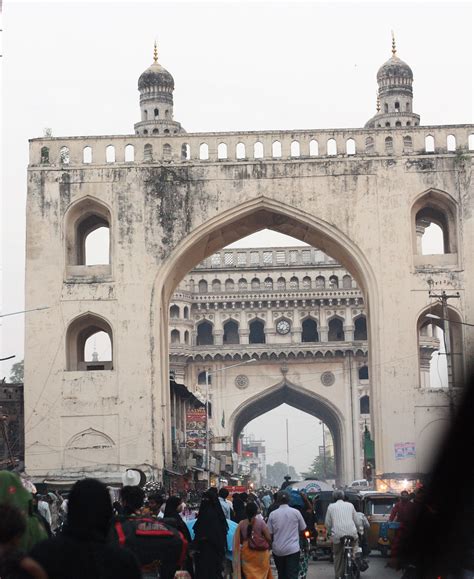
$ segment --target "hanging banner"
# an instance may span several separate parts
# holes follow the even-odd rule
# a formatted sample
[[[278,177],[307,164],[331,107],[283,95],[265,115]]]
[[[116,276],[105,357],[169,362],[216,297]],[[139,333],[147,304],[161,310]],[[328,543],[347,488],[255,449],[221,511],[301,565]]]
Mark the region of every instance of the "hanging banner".
[[[411,442],[405,442],[403,443],[395,443],[394,447],[395,451],[395,459],[400,460],[408,458],[416,458],[415,443]]]
[[[206,449],[206,408],[189,409],[186,413],[186,446],[191,449]]]

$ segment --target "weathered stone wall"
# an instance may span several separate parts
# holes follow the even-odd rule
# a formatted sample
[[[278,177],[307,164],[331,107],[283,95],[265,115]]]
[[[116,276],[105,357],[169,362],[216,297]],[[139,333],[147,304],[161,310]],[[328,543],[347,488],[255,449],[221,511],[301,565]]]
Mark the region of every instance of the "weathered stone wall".
[[[73,434],[92,428],[112,441],[116,471],[132,464],[161,467],[170,453],[168,403],[168,301],[182,276],[209,254],[246,235],[266,226],[298,238],[327,252],[352,272],[363,292],[369,315],[372,412],[379,472],[416,472],[417,460],[394,461],[395,442],[415,441],[431,420],[424,408],[446,406],[446,395],[419,389],[417,319],[429,303],[427,278],[434,280],[434,288],[460,291],[461,299],[452,304],[466,321],[474,320],[472,297],[474,278],[472,152],[447,152],[446,135],[455,134],[458,147],[466,148],[473,126],[396,129],[264,133],[181,135],[145,139],[131,136],[31,140],[30,165],[28,174],[26,308],[49,305],[52,309],[31,314],[27,317],[25,375],[27,469],[33,476],[62,471],[65,449]],[[107,272],[66,268],[65,225],[72,207],[87,195],[102,202],[111,212],[112,263]],[[414,257],[416,231],[410,210],[419,196],[435,190],[456,205],[458,251],[421,264]],[[113,370],[106,373],[90,372],[77,376],[65,370],[65,339],[67,327],[76,316],[89,311],[106,318],[113,330]],[[250,152],[256,139],[263,143],[265,158],[234,160],[235,145],[242,142]],[[473,359],[474,337],[471,328],[464,327],[465,360]],[[270,158],[271,144],[277,137],[283,144],[283,158]],[[122,152],[127,144],[135,144],[135,161],[126,163]],[[155,162],[143,162],[142,152],[146,143],[152,143]],[[424,153],[425,135],[435,136],[436,153]],[[302,158],[289,158],[292,140],[299,139]],[[324,141],[335,137],[339,155],[328,155]],[[229,159],[217,161],[217,145],[227,142]],[[116,163],[105,163],[105,146],[115,145]],[[85,145],[93,147],[92,164],[82,164],[82,151]],[[356,155],[342,154],[347,138],[356,140]],[[411,134],[414,152],[403,152],[403,135]],[[374,155],[363,154],[367,137],[375,139]],[[309,156],[309,141],[319,139],[319,156]],[[171,144],[172,160],[160,160],[163,144]],[[69,147],[69,163],[58,163],[61,146]],[[393,154],[384,154],[385,136],[393,136]],[[199,146],[209,144],[209,160],[199,159]],[[41,147],[49,147],[49,164],[41,162]],[[190,145],[190,159],[181,159],[182,144]],[[101,469],[92,460],[83,469]]]

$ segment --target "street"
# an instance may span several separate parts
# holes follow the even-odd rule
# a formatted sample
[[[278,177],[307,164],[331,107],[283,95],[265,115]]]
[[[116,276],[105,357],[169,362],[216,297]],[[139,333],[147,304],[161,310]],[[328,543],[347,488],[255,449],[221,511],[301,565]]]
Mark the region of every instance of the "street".
[[[388,560],[376,555],[372,557],[369,557],[369,569],[361,574],[361,579],[381,579],[399,578],[401,573],[385,567]],[[309,570],[307,575],[307,579],[334,579],[334,571],[333,564],[326,560],[321,561],[310,562]]]

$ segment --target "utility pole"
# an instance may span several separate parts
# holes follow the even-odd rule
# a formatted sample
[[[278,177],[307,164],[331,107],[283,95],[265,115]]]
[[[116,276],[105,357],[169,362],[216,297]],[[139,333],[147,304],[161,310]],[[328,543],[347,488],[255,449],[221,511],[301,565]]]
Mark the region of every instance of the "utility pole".
[[[429,297],[437,299],[441,303],[443,324],[444,340],[445,349],[447,364],[447,370],[448,386],[447,384],[449,406],[451,419],[453,420],[455,416],[455,412],[453,371],[453,355],[451,347],[450,327],[450,323],[448,307],[448,300],[455,298],[460,299],[459,291],[454,294],[447,294],[445,290],[440,293],[433,292],[430,288]]]
[[[327,477],[326,462],[326,447],[325,430],[325,426],[324,424],[321,420],[320,423],[322,426],[323,447],[323,474],[325,481]]]
[[[290,475],[289,468],[289,443],[288,424],[288,418],[286,418],[286,442],[287,460],[287,474]]]

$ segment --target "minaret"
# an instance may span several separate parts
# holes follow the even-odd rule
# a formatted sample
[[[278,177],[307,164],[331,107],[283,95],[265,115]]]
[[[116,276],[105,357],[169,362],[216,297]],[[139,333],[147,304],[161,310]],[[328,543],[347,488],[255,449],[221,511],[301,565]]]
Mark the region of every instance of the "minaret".
[[[377,101],[377,110],[376,115],[369,120],[364,127],[369,128],[387,128],[407,126],[418,126],[420,121],[420,116],[414,113],[412,108],[413,96],[412,84],[413,82],[413,74],[411,68],[397,56],[397,51],[395,37],[392,31],[392,57],[379,68],[377,75],[378,88]]]
[[[140,93],[140,99],[141,121],[134,125],[135,134],[140,135],[154,135],[173,134],[185,132],[179,123],[173,120],[173,102],[174,80],[171,74],[162,66],[158,63],[158,51],[156,42],[155,41],[153,53],[153,64],[141,74],[138,80],[138,89]]]

